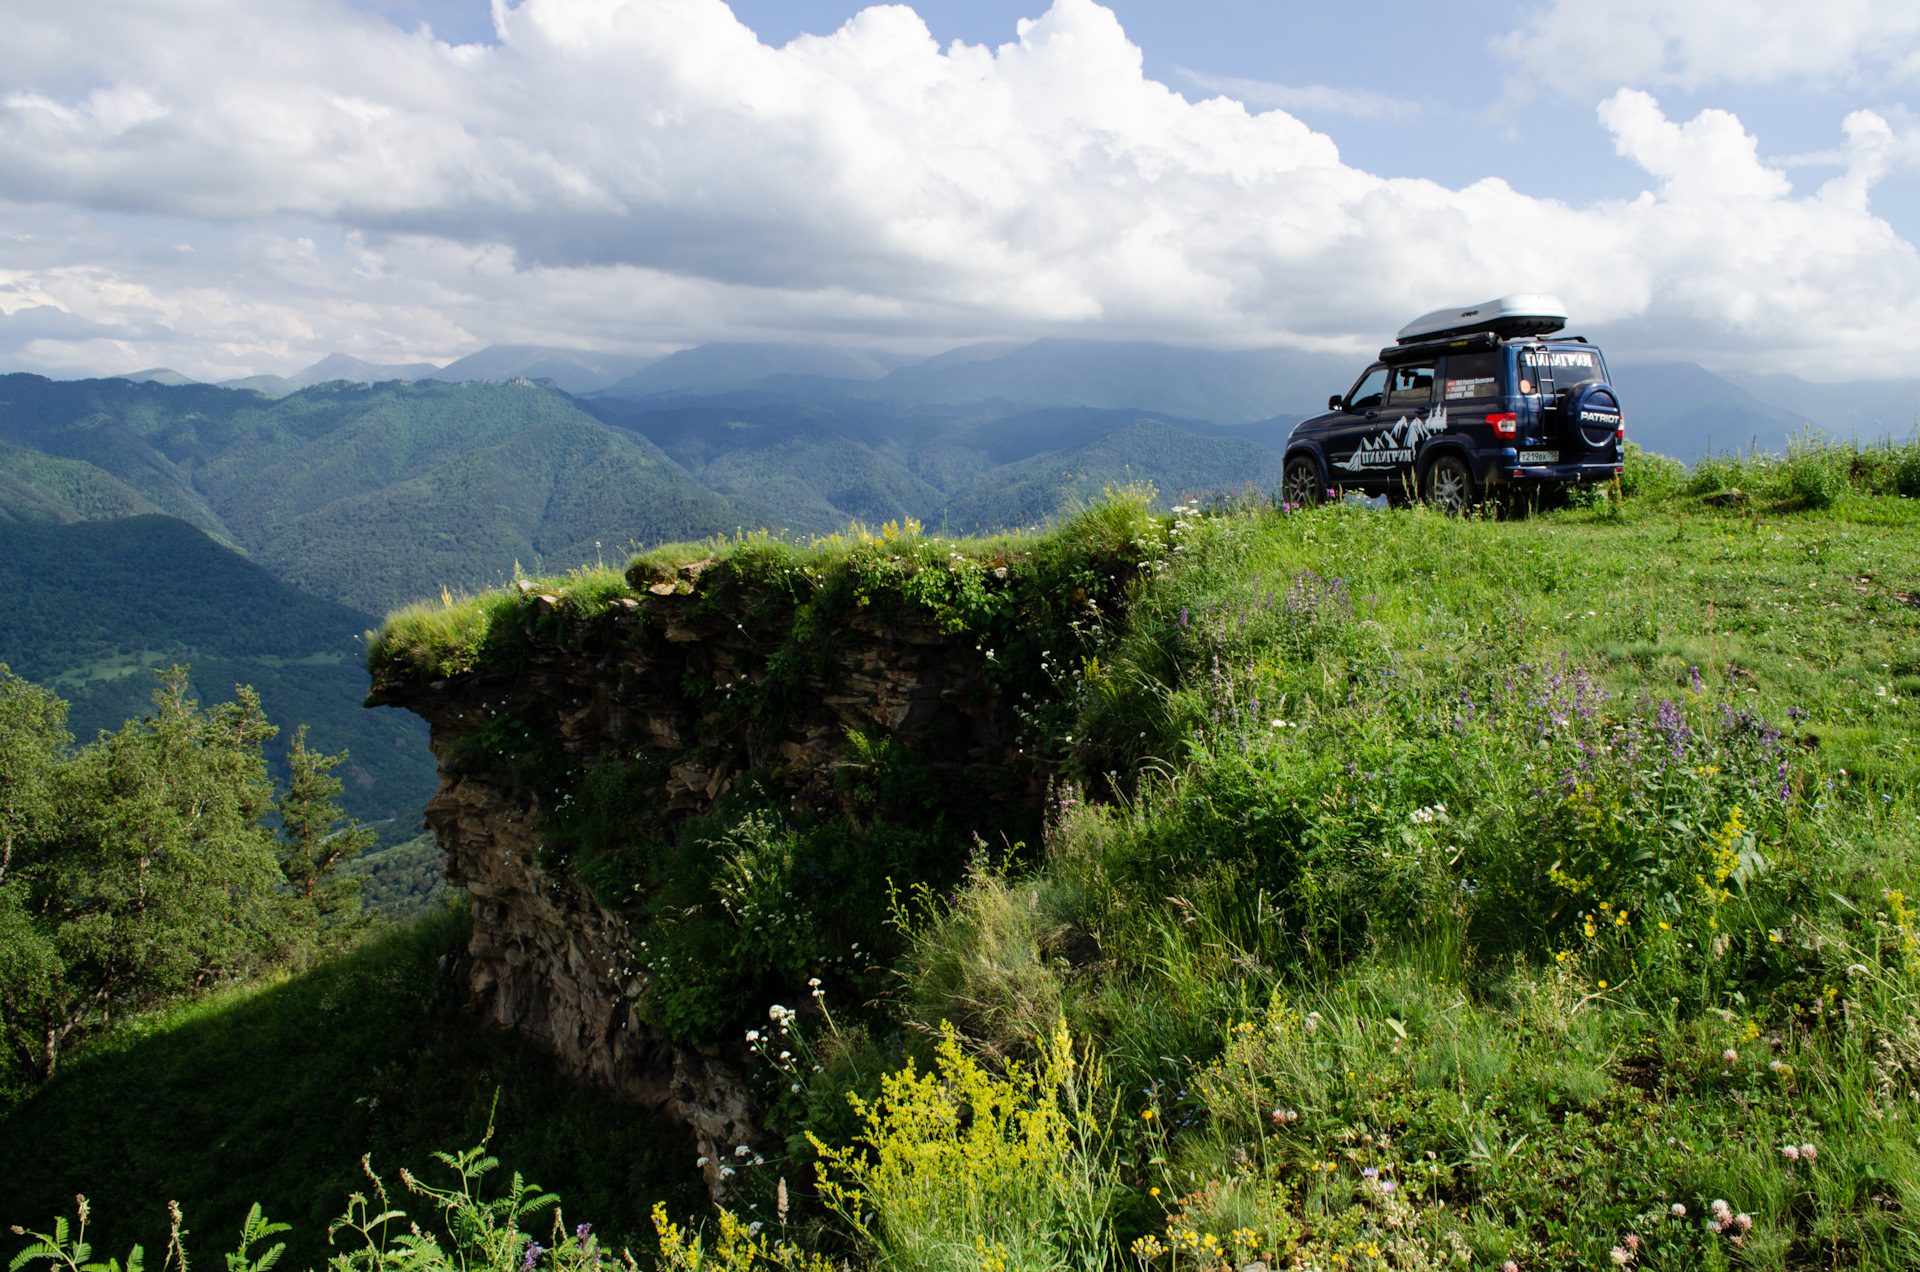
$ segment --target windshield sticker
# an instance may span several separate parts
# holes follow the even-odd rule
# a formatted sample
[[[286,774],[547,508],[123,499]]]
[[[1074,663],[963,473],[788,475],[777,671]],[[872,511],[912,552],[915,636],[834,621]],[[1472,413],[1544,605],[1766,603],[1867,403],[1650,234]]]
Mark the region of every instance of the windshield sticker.
[[[1520,355],[1521,365],[1532,367],[1571,367],[1593,369],[1596,365],[1594,354],[1588,351],[1561,351],[1523,350]]]
[[[1447,413],[1444,407],[1437,410],[1427,420],[1404,415],[1390,428],[1363,440],[1358,450],[1332,466],[1351,472],[1359,472],[1371,468],[1412,462],[1416,448],[1425,438],[1445,432],[1448,428]]]
[[[1495,396],[1495,381],[1493,377],[1482,377],[1478,378],[1449,379],[1446,384],[1445,400],[1451,401]]]

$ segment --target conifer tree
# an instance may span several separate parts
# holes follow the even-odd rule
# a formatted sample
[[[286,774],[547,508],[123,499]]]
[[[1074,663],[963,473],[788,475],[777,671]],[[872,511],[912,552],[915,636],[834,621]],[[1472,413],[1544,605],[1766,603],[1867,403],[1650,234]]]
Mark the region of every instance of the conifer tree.
[[[346,750],[330,756],[307,747],[307,726],[297,728],[288,758],[291,772],[287,788],[274,804],[282,821],[280,865],[287,884],[304,903],[303,911],[318,927],[322,940],[330,942],[365,926],[371,917],[360,913],[358,880],[342,878],[338,868],[360,854],[378,838],[373,831],[362,829],[355,820],[341,826],[343,814],[337,802],[344,785],[333,771],[348,758]]]

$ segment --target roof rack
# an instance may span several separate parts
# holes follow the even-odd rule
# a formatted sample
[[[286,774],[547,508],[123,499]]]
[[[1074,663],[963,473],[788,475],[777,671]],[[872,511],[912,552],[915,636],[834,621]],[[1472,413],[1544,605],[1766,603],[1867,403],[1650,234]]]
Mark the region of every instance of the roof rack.
[[[1456,338],[1433,340],[1397,345],[1379,350],[1379,361],[1392,365],[1444,355],[1485,351],[1497,347],[1500,338],[1492,332],[1483,331]]]
[[[1565,306],[1555,297],[1539,294],[1513,294],[1469,307],[1441,309],[1423,315],[1403,327],[1397,335],[1397,344],[1408,345],[1478,332],[1489,332],[1496,336],[1542,335],[1562,330],[1568,321]]]

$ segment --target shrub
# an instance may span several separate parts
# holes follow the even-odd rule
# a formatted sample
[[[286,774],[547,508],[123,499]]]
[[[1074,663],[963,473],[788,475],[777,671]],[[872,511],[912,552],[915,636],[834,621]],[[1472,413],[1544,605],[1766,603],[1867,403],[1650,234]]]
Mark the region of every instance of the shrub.
[[[1659,453],[1648,451],[1629,440],[1625,444],[1622,459],[1621,488],[1625,496],[1660,499],[1678,492],[1687,481],[1687,468],[1681,461]]]
[[[1113,1182],[1105,1153],[1109,1111],[1098,1102],[1103,1080],[1095,1062],[1079,1058],[1064,1025],[1055,1029],[1031,1067],[1014,1061],[998,1076],[964,1051],[952,1027],[945,1026],[930,1071],[920,1072],[912,1062],[882,1079],[882,1097],[873,1104],[849,1096],[864,1125],[854,1144],[834,1146],[815,1140],[820,1195],[829,1208],[888,1266],[930,1272],[1006,1272],[1010,1269],[1096,1271],[1112,1254],[1108,1216]]]
[[[1807,508],[1822,509],[1832,506],[1848,488],[1850,461],[1855,458],[1823,436],[1803,434],[1790,442],[1785,466],[1787,495]]]

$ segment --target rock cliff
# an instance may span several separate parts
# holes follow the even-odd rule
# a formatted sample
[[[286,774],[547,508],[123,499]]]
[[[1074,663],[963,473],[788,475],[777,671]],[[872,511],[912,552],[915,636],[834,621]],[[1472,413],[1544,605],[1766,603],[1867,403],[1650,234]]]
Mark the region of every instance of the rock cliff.
[[[448,857],[449,879],[472,895],[471,995],[483,1017],[532,1039],[565,1071],[686,1124],[716,1199],[726,1192],[726,1162],[761,1135],[744,1042],[677,1042],[643,1016],[648,976],[635,957],[634,912],[610,905],[544,844],[542,826],[580,790],[580,775],[606,762],[629,765],[644,778],[646,797],[624,834],[669,839],[686,820],[707,814],[743,781],[802,816],[864,816],[858,792],[836,777],[854,734],[916,754],[951,798],[1036,809],[1044,794],[1046,768],[1018,747],[1003,700],[988,684],[985,654],[974,636],[948,633],[934,617],[910,607],[850,603],[829,625],[796,644],[794,626],[813,620],[791,590],[745,585],[727,569],[700,562],[636,578],[632,593],[590,601],[526,584],[497,605],[487,636],[490,653],[456,674],[440,675],[375,658],[370,703],[403,706],[428,720],[443,784],[425,814]],[[980,572],[984,587],[1004,586],[1007,570]]]

